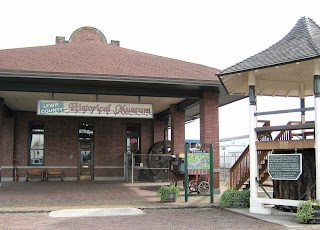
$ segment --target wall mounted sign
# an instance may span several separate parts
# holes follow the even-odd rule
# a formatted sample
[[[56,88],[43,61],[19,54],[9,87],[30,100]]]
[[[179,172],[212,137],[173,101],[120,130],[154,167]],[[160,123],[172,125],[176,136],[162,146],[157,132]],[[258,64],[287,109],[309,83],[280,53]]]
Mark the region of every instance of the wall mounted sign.
[[[302,172],[302,154],[269,154],[268,157],[268,172],[272,179],[275,180],[297,180],[300,176]]]
[[[100,117],[106,117],[129,118],[153,118],[153,109],[152,104],[142,104],[120,103],[96,102],[68,101],[59,101],[39,100],[37,107],[37,115],[62,116]]]

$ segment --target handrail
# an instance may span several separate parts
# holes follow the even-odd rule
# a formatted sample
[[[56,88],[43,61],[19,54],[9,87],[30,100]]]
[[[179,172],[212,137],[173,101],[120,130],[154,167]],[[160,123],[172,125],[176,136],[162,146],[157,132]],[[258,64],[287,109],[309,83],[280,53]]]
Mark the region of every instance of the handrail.
[[[257,132],[270,131],[274,131],[291,130],[309,129],[310,129],[315,127],[314,123],[304,123],[306,124],[291,125],[277,126],[263,127],[259,127],[255,128],[256,133]]]
[[[238,183],[239,183],[241,179],[245,179],[248,175],[249,177],[250,158],[249,151],[249,144],[246,148],[236,161],[229,171],[230,173],[230,184],[231,188],[236,188],[237,184]],[[268,120],[258,120],[258,122],[263,123],[262,127],[270,126],[270,121]],[[261,155],[261,159],[259,159],[259,162],[261,162],[264,158],[265,157]]]
[[[306,108],[293,109],[285,110],[278,110],[274,111],[260,112],[255,112],[254,114],[255,116],[270,115],[278,114],[289,113],[298,112],[313,111],[314,109],[314,107],[310,107]]]
[[[299,121],[290,121],[284,126],[270,126],[270,121],[266,120],[260,120],[257,122],[263,122],[262,127],[258,127],[254,130],[257,132],[257,137],[259,137],[259,133],[263,135],[267,135],[271,137],[271,138],[258,139],[264,141],[283,141],[292,140],[293,137],[301,135],[303,138],[303,133],[298,135],[291,131],[297,130],[314,129],[314,122],[307,122],[303,123]],[[248,179],[250,175],[250,162],[249,145],[248,145],[233,165],[229,170],[230,174],[230,187],[235,189],[239,189]],[[258,151],[258,164],[261,165],[265,164],[263,161],[265,160],[267,155],[272,149],[264,151]],[[274,140],[273,140],[271,135],[273,131],[277,132],[280,131]],[[266,178],[266,177],[260,178],[263,182]],[[263,171],[262,173],[259,177],[263,175]]]

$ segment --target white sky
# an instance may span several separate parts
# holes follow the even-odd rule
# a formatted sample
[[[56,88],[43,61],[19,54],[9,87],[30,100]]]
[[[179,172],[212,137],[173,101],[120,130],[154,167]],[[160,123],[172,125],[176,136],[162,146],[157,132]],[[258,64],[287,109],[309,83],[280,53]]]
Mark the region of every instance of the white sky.
[[[92,26],[102,31],[108,40],[119,40],[121,47],[201,64],[220,69],[224,69],[238,62],[267,48],[282,38],[290,31],[301,16],[308,16],[320,24],[320,0],[270,0],[266,1],[248,0],[157,0],[61,0],[19,0],[6,1],[2,0],[1,5],[0,22],[1,28],[0,49],[47,45],[54,45],[56,36],[65,36],[68,41],[72,32],[83,26]],[[248,134],[248,100],[246,99],[220,108],[220,138]],[[270,102],[269,97],[258,100],[259,111],[276,110],[274,101]],[[199,126],[197,121],[186,127],[186,138],[199,138]],[[282,110],[285,106],[292,105],[291,101],[277,99],[277,103]],[[288,108],[299,108],[299,101],[297,98],[294,105]],[[289,120],[288,115],[285,115],[285,124]]]

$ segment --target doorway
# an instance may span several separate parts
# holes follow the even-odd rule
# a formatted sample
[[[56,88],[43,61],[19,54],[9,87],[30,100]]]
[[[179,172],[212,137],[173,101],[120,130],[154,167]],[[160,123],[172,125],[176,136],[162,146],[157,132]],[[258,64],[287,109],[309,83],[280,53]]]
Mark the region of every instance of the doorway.
[[[94,124],[84,123],[79,123],[79,154],[78,175],[78,179],[81,180],[93,180],[94,178],[94,166],[93,162],[94,158]]]
[[[128,182],[129,179],[133,177],[133,170],[134,166],[139,166],[142,161],[141,156],[141,148],[140,150],[141,142],[141,125],[139,124],[127,124],[126,129],[126,145],[125,162],[126,166],[125,167],[125,178]]]

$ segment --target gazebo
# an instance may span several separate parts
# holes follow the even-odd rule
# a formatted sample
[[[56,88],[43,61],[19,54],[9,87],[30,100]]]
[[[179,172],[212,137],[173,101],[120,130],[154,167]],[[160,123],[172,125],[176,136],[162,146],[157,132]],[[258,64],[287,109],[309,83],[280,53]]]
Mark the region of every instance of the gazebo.
[[[297,206],[299,200],[272,199],[258,198],[258,179],[260,175],[258,167],[259,161],[257,151],[262,150],[285,149],[290,150],[310,148],[315,148],[316,186],[316,199],[320,200],[320,152],[319,139],[317,135],[320,130],[319,120],[320,98],[320,26],[310,18],[306,17],[301,17],[291,31],[282,39],[267,49],[217,73],[217,74],[225,88],[230,95],[240,95],[249,96],[250,142],[248,153],[250,161],[248,176],[250,175],[250,212],[268,214],[272,211],[264,207],[264,204],[284,205]],[[290,110],[274,111],[267,113],[261,113],[257,112],[257,96],[288,97],[299,97],[301,102],[300,108]],[[274,127],[269,126],[257,127],[257,116],[268,114],[296,112],[301,110],[301,122],[297,124],[291,124]],[[300,140],[295,141],[291,139],[284,140],[279,139],[259,141],[257,137],[257,133],[271,132],[274,130],[280,131],[289,130],[297,130],[314,129],[314,140],[307,139],[304,135]],[[314,109],[315,115],[315,122],[306,123],[304,113]],[[314,108],[305,108],[305,97],[314,95]]]

